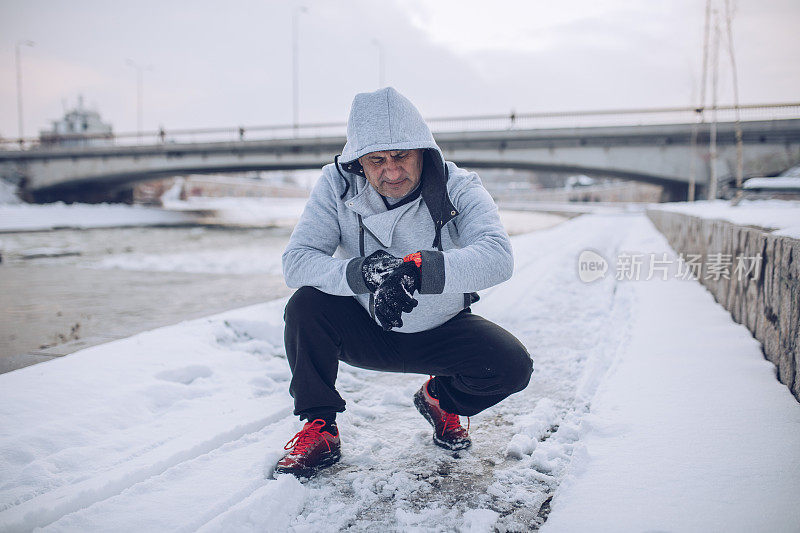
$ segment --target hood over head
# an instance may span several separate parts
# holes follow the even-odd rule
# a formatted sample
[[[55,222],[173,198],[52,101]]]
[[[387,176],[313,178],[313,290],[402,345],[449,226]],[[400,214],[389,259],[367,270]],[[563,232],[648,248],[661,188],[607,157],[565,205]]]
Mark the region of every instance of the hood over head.
[[[442,153],[435,141],[431,132],[418,110],[409,100],[392,87],[387,87],[373,92],[356,94],[352,104],[347,129],[347,140],[340,159],[345,168],[362,156],[372,152],[392,150],[424,149],[433,150],[436,154],[431,154],[438,171],[444,173]]]

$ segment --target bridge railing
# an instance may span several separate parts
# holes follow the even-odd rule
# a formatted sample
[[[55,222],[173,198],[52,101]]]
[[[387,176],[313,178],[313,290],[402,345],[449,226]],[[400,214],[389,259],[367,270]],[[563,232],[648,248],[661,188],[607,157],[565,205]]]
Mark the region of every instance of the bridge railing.
[[[494,131],[611,126],[630,126],[664,124],[681,124],[713,121],[734,122],[738,114],[740,121],[756,121],[800,118],[800,103],[763,104],[720,107],[715,110],[708,108],[676,107],[565,112],[515,113],[504,114],[430,118],[426,120],[434,133],[476,131]],[[244,141],[345,136],[346,124],[341,122],[293,124],[191,129],[161,129],[154,131],[91,135],[73,134],[24,139],[0,138],[0,150],[10,150],[48,148],[73,148],[87,146],[122,146]]]
[[[46,137],[18,139],[0,138],[0,149],[78,148],[92,146],[112,146],[161,145],[193,143],[239,142],[243,141],[344,136],[346,129],[345,123],[317,123],[319,124],[285,125],[183,129],[160,129],[155,131],[127,132],[111,134],[64,134],[56,135],[50,134]]]
[[[720,106],[715,111],[709,108],[676,107],[567,112],[551,112],[482,116],[440,118],[428,119],[429,124],[434,132],[455,131],[488,131],[563,128],[576,128],[610,126],[631,126],[665,124],[684,124],[698,122],[711,122],[715,114],[717,122],[732,122],[736,121],[737,109],[733,106]],[[788,104],[744,105],[738,107],[739,121],[756,121],[800,118],[800,103],[786,103]]]

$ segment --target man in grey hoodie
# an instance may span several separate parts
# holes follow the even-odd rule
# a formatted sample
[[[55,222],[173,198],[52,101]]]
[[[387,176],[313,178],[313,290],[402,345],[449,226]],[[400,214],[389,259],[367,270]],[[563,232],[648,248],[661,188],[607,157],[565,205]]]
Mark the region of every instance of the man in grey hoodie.
[[[325,166],[283,255],[283,270],[287,285],[298,288],[285,308],[285,346],[292,373],[290,392],[295,401],[294,414],[307,422],[286,446],[289,451],[278,463],[274,472],[308,476],[340,459],[340,438],[334,417],[345,409],[345,402],[334,388],[339,360],[367,369],[432,375],[414,396],[415,406],[434,428],[433,442],[452,451],[471,446],[468,430],[461,425],[459,416],[472,416],[528,386],[533,364],[526,348],[509,332],[470,311],[479,291],[507,280],[514,270],[511,243],[499,219],[497,208],[476,174],[445,161],[426,123],[411,102],[391,87],[355,96],[348,121],[347,140],[341,156]]]

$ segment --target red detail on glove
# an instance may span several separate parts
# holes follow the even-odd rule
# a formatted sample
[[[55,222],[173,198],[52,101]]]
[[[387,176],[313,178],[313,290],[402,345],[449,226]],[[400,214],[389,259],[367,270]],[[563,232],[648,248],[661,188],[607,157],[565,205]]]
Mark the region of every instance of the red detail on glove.
[[[418,268],[421,268],[422,260],[421,256],[421,252],[414,252],[416,253],[409,254],[403,258],[404,263],[405,262],[414,262]]]

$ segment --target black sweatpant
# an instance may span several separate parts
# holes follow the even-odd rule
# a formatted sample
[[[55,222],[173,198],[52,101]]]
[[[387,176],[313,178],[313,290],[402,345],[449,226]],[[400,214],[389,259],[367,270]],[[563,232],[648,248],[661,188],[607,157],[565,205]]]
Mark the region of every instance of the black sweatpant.
[[[353,297],[329,295],[311,287],[301,287],[290,299],[285,310],[285,347],[292,374],[290,392],[295,401],[295,414],[307,419],[312,413],[345,411],[345,402],[335,388],[339,360],[357,367],[381,371],[429,374],[436,376],[436,387],[441,407],[446,411],[465,416],[472,416],[525,388],[529,382],[533,366],[526,348],[506,330],[466,309],[445,323],[430,330],[414,333],[385,332]]]

